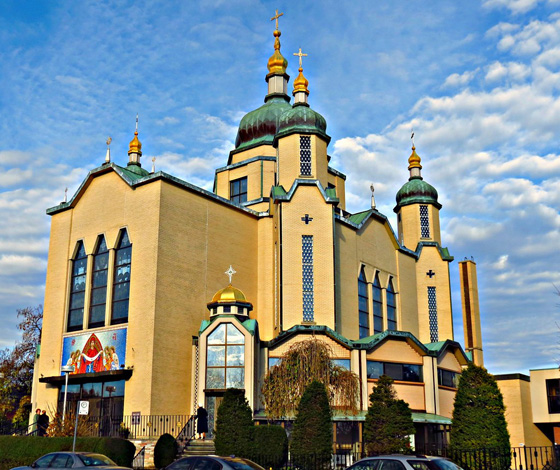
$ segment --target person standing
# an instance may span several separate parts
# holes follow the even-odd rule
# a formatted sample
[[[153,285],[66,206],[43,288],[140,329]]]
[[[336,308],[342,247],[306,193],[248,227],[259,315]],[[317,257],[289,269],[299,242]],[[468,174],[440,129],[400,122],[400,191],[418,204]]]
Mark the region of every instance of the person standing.
[[[43,410],[42,413],[38,419],[38,435],[41,436],[45,436],[47,435],[47,431],[49,424],[49,418],[47,414],[46,415],[46,410]]]
[[[198,408],[196,417],[197,421],[197,429],[198,439],[205,440],[206,432],[208,432],[208,413],[206,409],[200,403]]]
[[[38,427],[39,419],[41,415],[41,410],[38,408],[33,418],[30,434],[33,435],[38,435]]]

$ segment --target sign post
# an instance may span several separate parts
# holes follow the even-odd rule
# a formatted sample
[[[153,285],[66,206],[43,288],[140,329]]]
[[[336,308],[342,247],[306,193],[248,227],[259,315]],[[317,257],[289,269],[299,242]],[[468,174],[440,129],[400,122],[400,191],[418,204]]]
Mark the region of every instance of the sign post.
[[[76,441],[77,433],[78,421],[78,417],[81,415],[86,415],[86,417],[89,413],[89,402],[87,401],[78,401],[76,413],[75,427],[74,431],[73,446],[73,450],[71,451],[75,452]]]

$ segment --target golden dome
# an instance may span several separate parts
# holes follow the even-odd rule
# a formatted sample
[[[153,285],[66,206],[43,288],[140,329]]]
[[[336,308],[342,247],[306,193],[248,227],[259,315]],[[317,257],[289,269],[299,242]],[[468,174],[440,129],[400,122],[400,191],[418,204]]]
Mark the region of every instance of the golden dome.
[[[309,91],[307,87],[309,82],[308,81],[304,76],[303,73],[303,69],[301,66],[299,69],[299,73],[298,77],[294,80],[294,88],[293,92],[294,96],[296,92],[304,92],[309,95]]]
[[[421,159],[415,150],[415,148],[413,145],[412,149],[412,153],[409,158],[408,161],[409,165],[408,169],[410,170],[413,168],[417,168],[422,169],[421,163]]]
[[[228,303],[239,302],[248,303],[244,294],[241,290],[234,287],[230,284],[225,288],[218,291],[213,297],[211,303]]]
[[[138,138],[138,131],[136,130],[134,134],[134,138],[132,140],[129,145],[129,149],[128,154],[135,153],[142,155],[142,150],[141,152],[142,145]]]
[[[280,42],[279,38],[282,33],[278,30],[274,30],[275,41],[274,46],[275,50],[271,57],[269,58],[267,66],[269,73],[274,74],[285,74],[287,66],[287,61],[280,52]]]

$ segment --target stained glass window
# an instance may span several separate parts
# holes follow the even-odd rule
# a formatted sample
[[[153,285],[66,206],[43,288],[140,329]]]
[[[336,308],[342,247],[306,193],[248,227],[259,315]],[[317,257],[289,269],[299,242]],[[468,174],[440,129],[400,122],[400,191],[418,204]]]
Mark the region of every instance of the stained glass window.
[[[368,302],[369,304],[368,295],[368,286],[365,275],[363,266],[358,277],[358,291],[359,313],[359,338],[363,338],[369,336],[369,319]]]
[[[76,254],[72,263],[72,274],[70,294],[70,303],[67,327],[67,331],[74,331],[83,329],[83,323],[85,296],[87,269],[87,257],[83,242],[79,240],[76,250]]]
[[[114,273],[113,296],[111,324],[116,324],[128,322],[130,285],[131,263],[131,253],[132,247],[126,229],[123,229],[119,236],[119,240],[115,254],[115,266]]]
[[[388,285],[386,294],[387,300],[387,326],[388,330],[397,330],[396,305],[396,297],[395,290],[393,285],[393,281],[394,280],[390,279]]]
[[[373,308],[374,330],[374,334],[379,333],[383,331],[383,310],[382,305],[383,305],[381,284],[380,284],[378,274],[376,274],[372,286],[372,302]]]
[[[104,326],[105,322],[106,299],[107,293],[107,281],[109,254],[104,237],[102,234],[98,239],[97,247],[94,253],[93,260],[93,266],[92,279],[89,320],[88,324],[89,328]]]
[[[244,373],[245,337],[232,323],[221,324],[208,336],[207,343],[207,362],[206,389],[244,388]]]

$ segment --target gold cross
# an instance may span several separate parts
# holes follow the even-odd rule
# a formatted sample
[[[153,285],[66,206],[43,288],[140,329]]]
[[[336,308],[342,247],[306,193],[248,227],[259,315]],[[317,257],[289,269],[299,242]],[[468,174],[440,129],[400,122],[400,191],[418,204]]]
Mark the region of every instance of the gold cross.
[[[308,56],[308,54],[304,53],[303,54],[300,47],[298,53],[293,53],[294,56],[299,56],[299,68],[302,68],[302,57],[304,56]]]
[[[278,9],[275,10],[276,15],[271,18],[271,21],[276,20],[276,25],[275,29],[278,30],[278,18],[284,15],[283,14],[283,13],[278,14]]]

